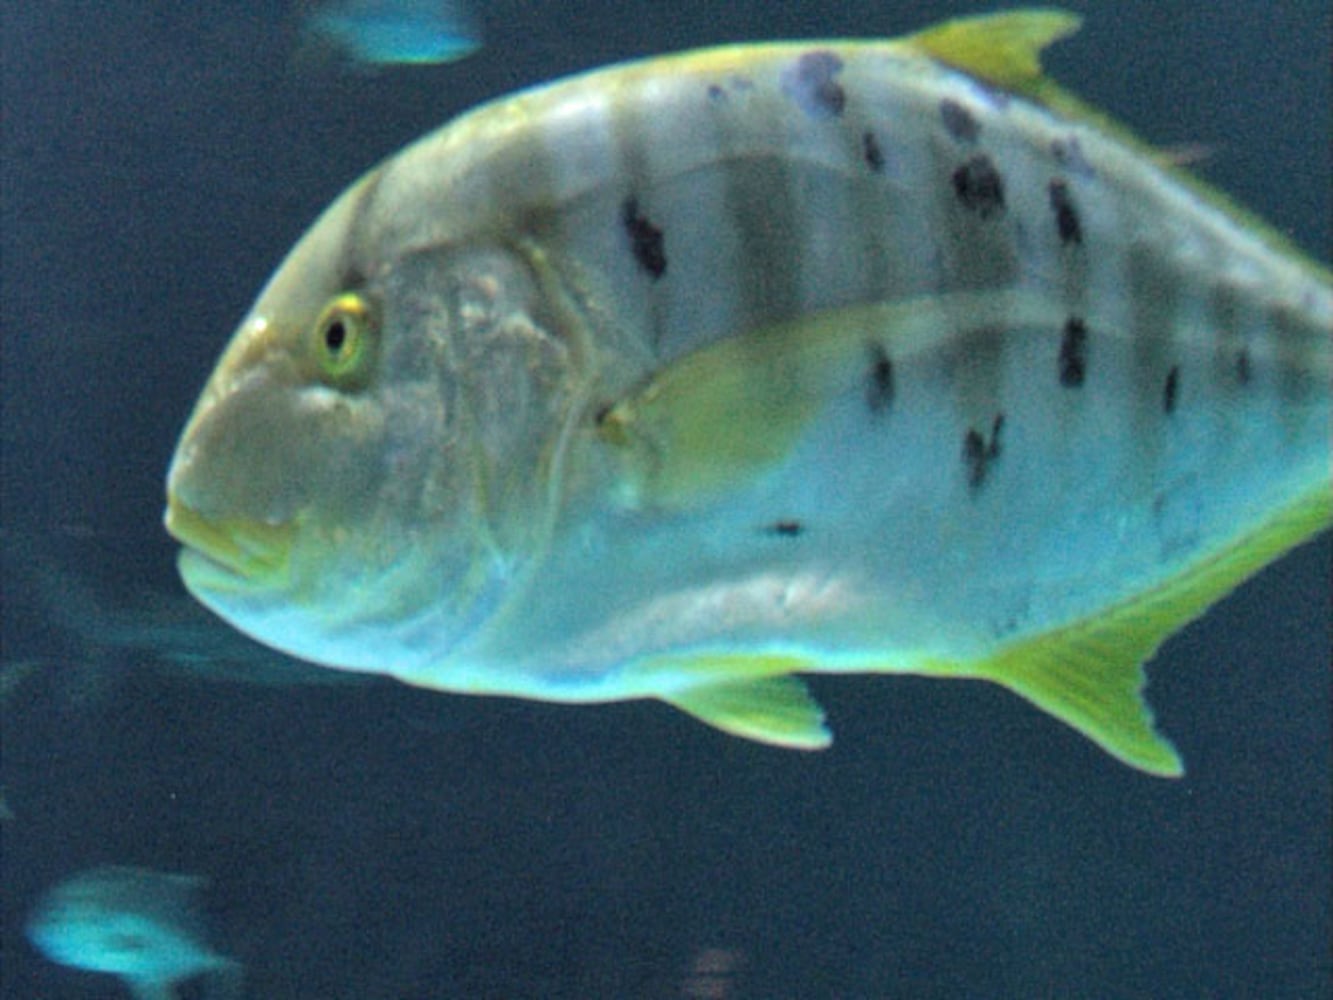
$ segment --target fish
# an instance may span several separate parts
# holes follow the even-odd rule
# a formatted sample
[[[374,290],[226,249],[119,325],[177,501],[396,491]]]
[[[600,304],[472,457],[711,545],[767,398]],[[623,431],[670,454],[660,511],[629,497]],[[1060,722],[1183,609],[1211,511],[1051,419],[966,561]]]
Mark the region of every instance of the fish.
[[[203,938],[195,896],[205,881],[197,876],[174,874],[127,866],[102,866],[73,875],[47,891],[36,906],[25,927],[28,938],[47,957],[61,965],[118,976],[137,1000],[170,1000],[181,995],[175,987],[196,978],[204,980],[202,996],[210,1000],[240,1000],[244,968],[234,960],[213,951]]]
[[[70,650],[61,666],[71,691],[80,691],[91,701],[117,680],[129,674],[131,666],[146,666],[164,677],[262,687],[316,686],[362,684],[374,680],[371,676],[329,671],[280,654],[224,626],[197,603],[181,593],[147,587],[110,596],[72,568],[49,559],[27,573],[48,619],[69,642]],[[9,663],[0,658],[0,683]]]
[[[1145,702],[1145,665],[1161,644],[1262,567],[1329,528],[1333,281],[1326,266],[1055,83],[1041,68],[1041,53],[1081,24],[1067,11],[1022,9],[944,22],[896,39],[741,44],[631,62],[535,87],[468,112],[372,169],[338,198],[288,253],[223,352],[184,428],[167,475],[165,520],[186,589],[235,628],[304,660],[444,691],[580,704],[656,698],[732,736],[799,750],[828,747],[832,733],[802,674],[906,674],[996,682],[1148,775],[1181,776],[1184,764]]]
[[[308,43],[332,47],[360,66],[431,65],[456,61],[476,52],[482,45],[480,27],[465,5],[457,0],[327,0],[311,10],[304,19],[303,27]]]

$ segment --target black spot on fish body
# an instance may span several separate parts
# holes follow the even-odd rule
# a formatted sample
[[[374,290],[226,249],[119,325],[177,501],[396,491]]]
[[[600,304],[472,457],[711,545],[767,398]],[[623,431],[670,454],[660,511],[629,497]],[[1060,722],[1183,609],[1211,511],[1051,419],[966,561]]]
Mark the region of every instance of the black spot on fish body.
[[[950,98],[945,98],[940,102],[939,109],[945,127],[952,137],[960,142],[970,144],[976,142],[979,136],[980,126],[976,119],[964,105]]]
[[[1005,419],[1003,414],[996,414],[992,422],[989,438],[974,428],[969,428],[964,436],[962,455],[967,471],[968,487],[973,490],[979,489],[984,483],[991,463],[998,459],[1002,451],[1000,436]]]
[[[630,240],[631,248],[638,265],[655,280],[660,279],[666,271],[667,263],[664,247],[663,231],[640,213],[637,198],[631,197],[626,199],[622,206],[622,224]]]
[[[1084,156],[1078,138],[1075,136],[1053,139],[1050,146],[1052,156],[1061,167],[1078,176],[1086,178],[1091,178],[1095,176],[1095,170]]]
[[[1069,191],[1068,183],[1061,179],[1053,179],[1049,185],[1049,199],[1055,218],[1057,232],[1062,245],[1082,244],[1082,234],[1080,218]]]
[[[105,940],[106,949],[114,952],[124,954],[141,954],[147,952],[151,946],[149,940],[146,936],[130,932],[111,933]]]
[[[885,166],[885,159],[883,151],[874,133],[870,131],[865,131],[862,138],[862,146],[863,158],[872,171],[878,173],[883,171]]]
[[[1088,336],[1086,326],[1083,320],[1076,316],[1070,316],[1065,323],[1060,346],[1058,362],[1059,381],[1062,386],[1073,388],[1081,387],[1086,379],[1087,365],[1086,353]]]
[[[1163,409],[1166,414],[1170,414],[1174,412],[1178,404],[1180,388],[1180,372],[1179,365],[1173,365],[1169,371],[1164,382],[1163,391]]]
[[[955,169],[951,177],[955,195],[963,207],[985,219],[1003,212],[1005,206],[1003,178],[989,157],[983,154],[977,154]]]
[[[767,529],[769,533],[779,537],[794,538],[804,533],[804,526],[800,521],[793,519],[779,519],[771,524]]]
[[[871,343],[869,351],[870,362],[866,382],[866,401],[869,411],[875,415],[885,412],[891,405],[894,393],[894,382],[892,361],[883,346],[877,343]]]
[[[967,467],[968,485],[973,490],[978,489],[984,482],[987,464],[985,440],[981,433],[970,427],[964,436],[963,451],[964,462]]]
[[[784,92],[793,99],[805,114],[816,119],[836,117],[842,114],[846,103],[846,93],[835,77],[843,70],[843,61],[835,54],[825,50],[817,50],[801,55],[794,64],[785,68],[781,75],[781,85]]]
[[[708,84],[706,91],[706,98],[715,105],[724,106],[730,103],[733,97],[743,99],[749,91],[753,90],[754,85],[752,80],[748,77],[736,74],[732,74],[721,80]]]
[[[631,443],[633,418],[632,411],[628,411],[622,404],[607,403],[599,406],[594,413],[594,419],[596,431],[602,441],[616,448],[625,448]]]
[[[1235,375],[1237,383],[1242,386],[1246,386],[1251,382],[1253,375],[1252,361],[1248,350],[1243,347],[1236,352],[1235,361]]]
[[[989,441],[987,447],[987,457],[990,459],[998,458],[1001,453],[1000,435],[1005,423],[1005,417],[1003,413],[997,413],[993,419]]]

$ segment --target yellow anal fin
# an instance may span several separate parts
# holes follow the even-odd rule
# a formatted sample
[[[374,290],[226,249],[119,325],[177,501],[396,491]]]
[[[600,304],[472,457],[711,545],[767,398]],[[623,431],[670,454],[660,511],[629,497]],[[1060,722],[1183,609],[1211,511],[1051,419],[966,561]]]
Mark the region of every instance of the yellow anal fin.
[[[1152,712],[1142,695],[1144,676],[1142,662],[1165,635],[1145,641],[1143,636],[1131,636],[1132,644],[1118,648],[1115,630],[1097,627],[1096,622],[1014,646],[979,667],[978,674],[1000,683],[1088,737],[1113,756],[1138,769],[1162,777],[1180,777],[1184,772],[1183,764],[1173,745],[1156,731]]]
[[[804,681],[790,673],[806,665],[801,661],[786,657],[733,655],[686,660],[659,661],[652,669],[663,669],[687,681],[659,695],[661,699],[707,724],[734,736],[791,749],[822,750],[831,744],[832,736],[825,724],[825,713],[809,692]],[[689,683],[690,675],[697,675],[697,682]]]
[[[978,664],[942,666],[938,673],[984,677],[1002,684],[1087,736],[1115,757],[1150,774],[1171,777],[1183,775],[1183,765],[1173,746],[1155,731],[1152,713],[1143,699],[1143,662],[1151,657],[1161,643],[1258,570],[1294,546],[1314,536],[1333,522],[1333,494],[1325,487],[1275,516],[1259,529],[1183,573],[1096,616],[1003,649],[999,654]]]
[[[1046,47],[1074,33],[1080,27],[1081,17],[1052,7],[1004,12],[950,20],[906,37],[903,41],[911,47],[985,82],[1001,88],[1039,98],[1045,82],[1041,72],[1040,55]]]

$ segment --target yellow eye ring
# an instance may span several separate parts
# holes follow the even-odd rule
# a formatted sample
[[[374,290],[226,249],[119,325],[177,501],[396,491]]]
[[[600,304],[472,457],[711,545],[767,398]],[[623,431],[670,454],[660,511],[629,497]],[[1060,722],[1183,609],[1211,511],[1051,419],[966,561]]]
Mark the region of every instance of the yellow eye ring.
[[[376,337],[376,318],[369,302],[355,291],[337,295],[323,310],[313,328],[312,348],[322,374],[334,384],[343,387],[351,387],[364,379],[374,352],[373,348]]]

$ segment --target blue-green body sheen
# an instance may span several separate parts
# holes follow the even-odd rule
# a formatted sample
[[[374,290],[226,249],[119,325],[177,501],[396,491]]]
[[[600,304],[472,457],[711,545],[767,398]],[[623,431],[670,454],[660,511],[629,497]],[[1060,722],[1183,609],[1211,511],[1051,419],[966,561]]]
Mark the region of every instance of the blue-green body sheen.
[[[1333,296],[1327,274],[1100,122],[943,64],[908,42],[743,46],[612,68],[481,108],[404,151],[352,188],[298,246],[258,302],[201,401],[172,474],[173,503],[206,517],[299,522],[284,597],[224,585],[197,561],[182,566],[197,595],[252,634],[321,663],[393,674],[426,686],[576,701],[679,694],[700,683],[701,664],[738,669],[957,672],[1182,585],[1267,530],[1282,512],[1315,504],[1314,525],[1327,522]],[[349,287],[374,302],[379,322],[374,379],[343,400],[294,382],[295,411],[273,402],[269,385],[293,381],[265,358],[294,351],[285,329]],[[206,447],[239,426],[248,438],[344,443],[336,475],[303,452],[258,475],[248,449]],[[337,430],[301,423],[333,407],[345,415]]]

